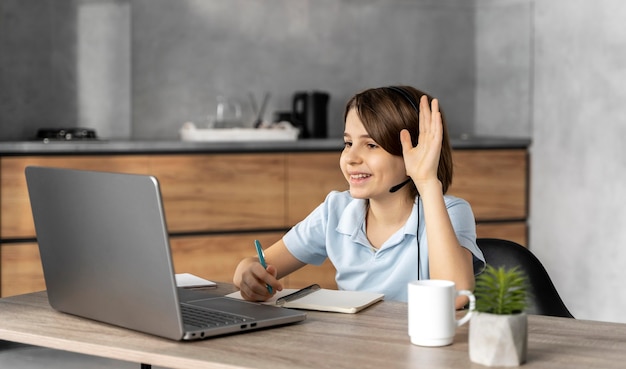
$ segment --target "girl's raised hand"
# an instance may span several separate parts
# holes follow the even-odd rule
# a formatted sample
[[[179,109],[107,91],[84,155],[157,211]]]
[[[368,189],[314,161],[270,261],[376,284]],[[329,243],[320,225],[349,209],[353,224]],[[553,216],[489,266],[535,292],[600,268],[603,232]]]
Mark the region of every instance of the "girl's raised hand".
[[[411,139],[411,134],[407,129],[402,130],[400,138],[403,150],[403,155],[407,173],[412,179],[419,190],[421,184],[438,179],[437,174],[443,137],[443,128],[441,115],[437,98],[432,100],[432,106],[429,106],[427,95],[423,95],[420,100],[419,125],[419,133],[417,146],[413,147]]]

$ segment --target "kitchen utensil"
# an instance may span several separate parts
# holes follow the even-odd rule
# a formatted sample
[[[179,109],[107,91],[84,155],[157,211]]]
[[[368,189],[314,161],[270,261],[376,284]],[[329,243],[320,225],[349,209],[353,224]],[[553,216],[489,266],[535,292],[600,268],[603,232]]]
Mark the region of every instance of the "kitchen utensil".
[[[302,138],[327,138],[328,113],[327,108],[330,96],[325,92],[313,91],[311,92],[296,92],[293,97],[292,104],[292,122],[302,133]]]

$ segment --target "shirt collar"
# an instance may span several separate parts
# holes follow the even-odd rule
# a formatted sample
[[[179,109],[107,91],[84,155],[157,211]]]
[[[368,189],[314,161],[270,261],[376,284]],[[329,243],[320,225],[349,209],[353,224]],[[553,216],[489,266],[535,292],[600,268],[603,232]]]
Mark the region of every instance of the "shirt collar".
[[[352,240],[357,240],[357,235],[362,234],[363,223],[365,222],[366,200],[360,199],[352,199],[345,208],[341,215],[337,226],[336,231],[342,234],[350,236]]]
[[[369,242],[364,232],[365,214],[367,208],[365,199],[354,199],[344,208],[335,231],[350,236],[352,240],[367,245]],[[410,216],[405,224],[403,228],[402,234],[416,236],[417,232],[417,209],[418,203],[415,203]]]

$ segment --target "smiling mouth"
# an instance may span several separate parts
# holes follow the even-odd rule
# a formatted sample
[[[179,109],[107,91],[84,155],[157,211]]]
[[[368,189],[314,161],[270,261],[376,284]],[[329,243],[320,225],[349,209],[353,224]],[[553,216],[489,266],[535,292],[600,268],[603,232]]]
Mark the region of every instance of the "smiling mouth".
[[[364,174],[360,173],[362,174],[354,174],[350,175],[351,180],[352,179],[356,179],[357,180],[367,178],[371,176],[370,174]]]
[[[371,177],[371,174],[360,173],[358,174],[351,174],[350,177],[350,183],[354,184],[358,184],[366,181],[367,179]]]

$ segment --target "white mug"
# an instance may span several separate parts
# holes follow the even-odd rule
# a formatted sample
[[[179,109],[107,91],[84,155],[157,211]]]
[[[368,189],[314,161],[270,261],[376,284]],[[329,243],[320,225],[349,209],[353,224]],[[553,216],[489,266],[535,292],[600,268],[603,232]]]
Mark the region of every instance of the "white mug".
[[[475,309],[475,298],[472,292],[468,290],[456,291],[455,282],[444,280],[419,280],[408,283],[408,333],[413,344],[423,346],[443,346],[450,345],[453,341],[456,329],[467,322]],[[467,296],[470,301],[468,312],[458,321],[455,316],[455,303],[456,297],[461,295]]]

